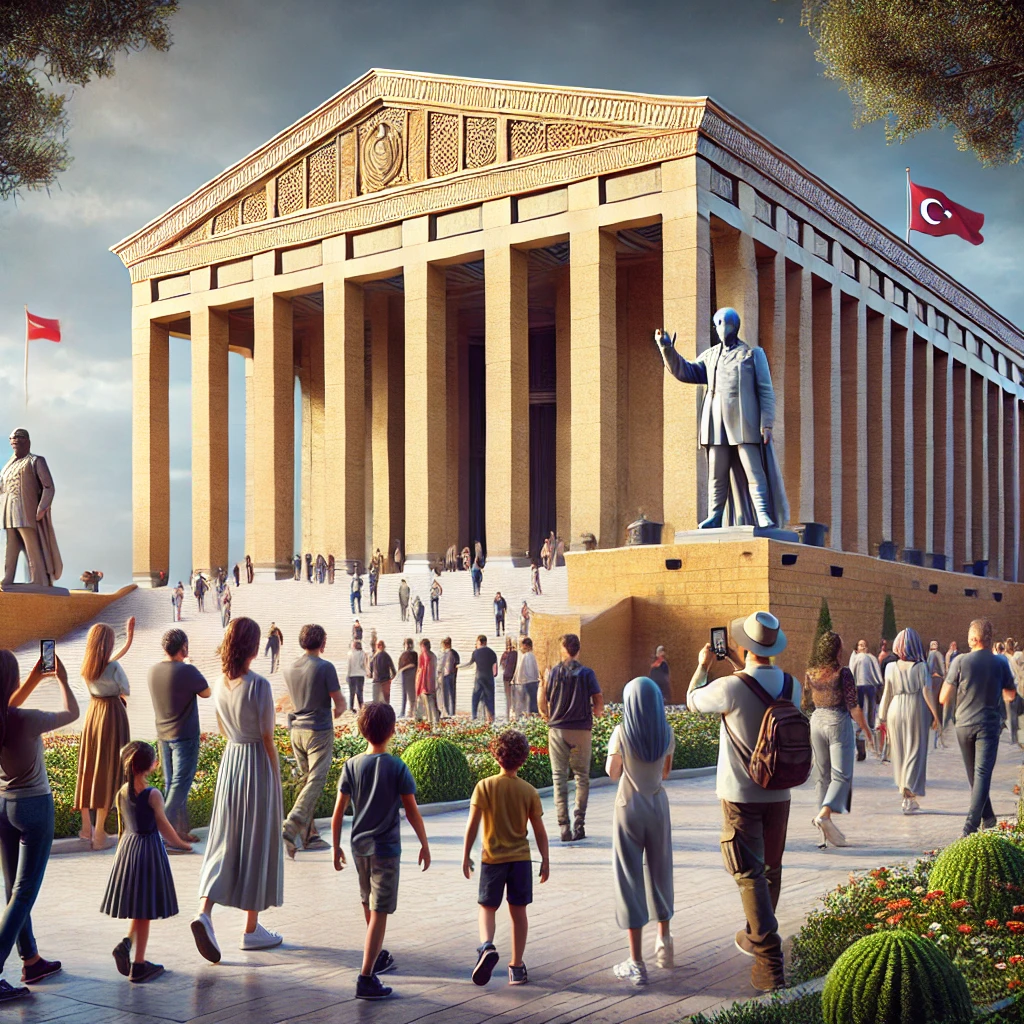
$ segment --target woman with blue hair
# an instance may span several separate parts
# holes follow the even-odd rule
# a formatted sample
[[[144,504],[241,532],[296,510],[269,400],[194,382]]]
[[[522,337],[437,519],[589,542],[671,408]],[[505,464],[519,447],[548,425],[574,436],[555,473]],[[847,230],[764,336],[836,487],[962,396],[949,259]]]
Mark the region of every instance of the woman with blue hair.
[[[613,817],[613,864],[615,883],[617,925],[628,930],[630,958],[612,968],[615,975],[639,987],[647,984],[647,970],[643,959],[642,931],[652,915],[658,920],[658,935],[654,949],[658,967],[673,967],[673,943],[668,924],[674,912],[671,822],[667,795],[662,784],[671,769],[676,739],[666,717],[662,694],[656,683],[648,677],[637,677],[626,685],[623,696],[623,719],[608,739],[607,776],[619,782]]]
[[[907,627],[898,634],[893,644],[893,651],[898,659],[886,666],[883,694],[879,717],[886,722],[894,780],[901,792],[903,814],[912,814],[920,809],[917,798],[925,796],[927,759],[930,728],[941,729],[941,719],[932,688],[923,642],[915,630]]]

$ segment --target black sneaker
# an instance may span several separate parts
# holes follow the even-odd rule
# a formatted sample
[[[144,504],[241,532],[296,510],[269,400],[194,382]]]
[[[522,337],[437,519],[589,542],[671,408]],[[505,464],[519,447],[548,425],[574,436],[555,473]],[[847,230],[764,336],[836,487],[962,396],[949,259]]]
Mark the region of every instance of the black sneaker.
[[[164,973],[164,966],[147,961],[140,963],[132,963],[129,977],[129,981],[133,983],[143,983],[151,980],[159,976]]]
[[[357,979],[356,994],[356,999],[373,1000],[379,1000],[384,999],[391,995],[393,989],[382,984],[376,975],[366,976],[360,974]]]
[[[49,961],[41,958],[33,964],[23,966],[21,981],[27,984],[34,984],[61,971],[62,966],[60,961]]]
[[[581,825],[575,828],[572,835],[572,841],[580,841],[585,839],[586,835],[584,827]]]
[[[376,975],[387,973],[395,969],[395,960],[388,950],[382,949],[376,958],[373,969],[373,974]]]
[[[118,972],[123,976],[127,977],[130,975],[131,961],[131,939],[125,936],[112,952]]]
[[[983,829],[992,829],[996,827],[998,823],[998,819],[995,817],[983,819],[982,826]]]
[[[529,980],[526,966],[524,965],[509,965],[508,969],[509,985],[522,985],[528,983]]]
[[[31,995],[31,991],[26,987],[15,987],[11,985],[4,979],[0,979],[0,1003],[5,1003],[27,997]]]
[[[499,958],[499,954],[492,943],[486,943],[478,947],[478,959],[472,973],[472,979],[475,984],[481,986],[485,985],[489,982],[494,968]]]

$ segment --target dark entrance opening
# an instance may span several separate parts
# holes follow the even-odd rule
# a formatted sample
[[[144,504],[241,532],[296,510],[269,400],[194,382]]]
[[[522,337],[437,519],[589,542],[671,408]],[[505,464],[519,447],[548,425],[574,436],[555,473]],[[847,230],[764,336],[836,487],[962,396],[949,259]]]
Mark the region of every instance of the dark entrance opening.
[[[546,536],[556,529],[555,487],[556,483],[556,363],[554,326],[531,328],[529,333],[530,449],[529,459],[530,513],[529,551],[532,559],[537,559]]]

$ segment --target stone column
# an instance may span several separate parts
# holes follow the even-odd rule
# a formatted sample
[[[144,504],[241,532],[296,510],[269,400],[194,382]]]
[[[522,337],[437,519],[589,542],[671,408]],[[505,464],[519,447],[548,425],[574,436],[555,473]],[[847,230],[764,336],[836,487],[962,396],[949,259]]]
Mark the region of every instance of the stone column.
[[[868,436],[869,430],[868,407],[868,390],[871,385],[867,349],[867,305],[862,301],[856,301],[856,345],[855,368],[856,408],[856,484],[854,494],[849,498],[857,507],[856,550],[862,554],[870,554],[868,539],[868,503],[871,492],[868,481]]]
[[[227,313],[207,307],[201,307],[191,312],[192,424],[192,553],[191,566],[211,573],[228,566],[228,523],[229,519],[228,456],[228,356],[229,330]]]
[[[798,367],[800,372],[789,372],[783,380],[773,368],[773,379],[777,393],[784,390],[786,412],[789,428],[786,435],[785,483],[790,504],[790,518],[793,523],[814,522],[814,473],[815,469],[812,316],[811,272],[801,266],[786,271],[786,367]]]
[[[751,346],[759,344],[758,269],[753,238],[748,233],[730,228],[713,239],[716,282],[716,300],[719,307],[730,306],[739,312],[741,321],[739,337]],[[750,190],[741,182],[741,192]]]
[[[158,586],[160,572],[169,572],[170,550],[169,391],[169,374],[168,327],[150,320],[147,307],[135,307],[133,311],[132,340],[133,414],[132,425],[133,582],[144,588]]]
[[[860,301],[841,294],[839,312],[839,375],[841,445],[838,450],[840,469],[840,497],[842,512],[843,533],[839,546],[842,550],[866,553],[866,417],[866,399],[867,381],[862,371],[862,351],[864,351],[863,367],[866,367],[865,319],[863,305]]]
[[[468,522],[466,531],[460,529],[461,510],[465,502],[465,493],[462,489],[460,475],[460,457],[461,419],[466,413],[461,404],[460,375],[460,339],[462,335],[459,312],[459,301],[448,297],[446,315],[445,399],[447,418],[446,449],[446,461],[448,469],[446,532],[449,539],[446,545],[455,544],[457,552],[468,542]]]
[[[1020,581],[1021,567],[1020,563],[1021,551],[1021,516],[1024,511],[1021,506],[1021,414],[1019,394],[1013,394],[1012,399],[1013,432],[1012,445],[1012,518],[1013,528],[1011,578],[1015,583]]]
[[[332,269],[325,278],[323,287],[324,305],[324,429],[327,476],[325,525],[327,546],[337,560],[365,560],[365,407],[364,294],[361,286],[342,277],[339,270]]]
[[[995,477],[995,496],[993,526],[995,533],[992,546],[996,564],[994,575],[1000,579],[1004,579],[1005,553],[1005,527],[1007,506],[1005,480],[1005,436],[1002,393],[1001,386],[991,382],[989,398],[994,415],[996,438],[995,453],[997,461]]]
[[[995,563],[995,547],[991,527],[991,500],[992,474],[990,454],[991,441],[989,403],[989,383],[987,377],[979,374],[975,376],[976,384],[976,399],[980,391],[980,412],[976,412],[981,421],[979,435],[974,438],[975,449],[981,448],[981,477],[982,499],[981,507],[982,523],[982,552],[980,557],[988,560],[990,573]]]
[[[903,510],[904,514],[904,548],[918,549],[923,538],[915,533],[915,501],[914,476],[915,470],[914,419],[915,388],[914,373],[914,336],[912,328],[908,328],[905,335],[905,345],[902,380],[897,382],[903,389],[903,422],[902,427],[904,454]]]
[[[486,509],[485,514],[488,559],[508,560],[525,554],[529,546],[530,509],[529,464],[530,439],[529,418],[527,253],[509,246],[505,231],[498,231],[485,242],[485,369],[487,418],[485,476]],[[578,456],[573,444],[573,466]],[[574,322],[573,339],[577,337]]]
[[[291,562],[294,552],[294,368],[292,305],[289,300],[267,291],[254,299],[254,352],[253,385],[256,414],[253,435],[255,503],[252,554],[256,574],[263,579],[287,578],[293,573]]]
[[[892,402],[891,319],[886,315],[881,318],[880,336],[881,354],[881,419],[880,423],[881,435],[881,465],[876,468],[879,475],[876,479],[881,493],[881,540],[894,541],[892,474],[892,417],[893,413]]]
[[[445,537],[447,509],[447,425],[445,405],[441,398],[445,392],[446,312],[446,280],[444,268],[430,264],[423,259],[405,264],[405,553],[407,562],[423,566],[442,556],[450,540]]]
[[[945,419],[943,454],[945,469],[944,476],[945,498],[944,549],[947,560],[947,567],[955,570],[961,568],[954,565],[954,501],[955,493],[953,476],[954,472],[954,357],[950,352],[946,359],[945,389],[943,414]]]
[[[698,209],[698,189],[710,189],[710,166],[699,157],[662,163],[663,327],[678,334],[676,348],[682,357],[692,360],[709,345],[711,254],[710,228],[707,214]],[[666,371],[664,375],[663,429],[664,505],[665,530],[662,538],[671,544],[676,530],[693,530],[706,515],[707,489],[707,462],[699,447],[698,418],[702,389],[681,384]],[[610,318],[614,324],[614,307]]]
[[[824,280],[812,280],[811,310],[811,328],[813,347],[812,374],[807,374],[807,366],[802,364],[803,373],[809,376],[813,392],[813,410],[815,457],[815,475],[811,490],[814,512],[812,520],[829,525],[828,544],[841,547],[842,527],[841,508],[835,499],[837,491],[841,495],[841,475],[837,482],[836,473],[841,474],[841,465],[836,463],[833,434],[840,428],[841,416],[839,410],[838,379],[833,381],[833,370],[838,374],[839,323],[837,313],[837,288]]]
[[[254,359],[251,350],[244,358],[245,382],[245,529],[244,541],[245,554],[252,556],[255,536],[255,417]]]
[[[784,480],[788,479],[786,468],[788,411],[786,399],[787,332],[786,262],[783,252],[779,251],[758,262],[757,279],[759,299],[758,312],[759,343],[766,353],[776,397],[776,415],[772,441]],[[791,502],[794,498],[787,493],[787,497]],[[791,419],[790,426],[796,426]]]
[[[925,352],[924,420],[925,426],[924,450],[925,458],[924,474],[925,482],[925,534],[923,543],[924,551],[930,554],[936,552],[936,490],[937,474],[935,443],[935,423],[934,408],[936,389],[935,349],[931,342],[927,342]]]
[[[556,536],[569,541],[571,526],[571,423],[572,391],[570,282],[568,268],[564,268],[558,276],[555,299],[556,395],[556,498]]]

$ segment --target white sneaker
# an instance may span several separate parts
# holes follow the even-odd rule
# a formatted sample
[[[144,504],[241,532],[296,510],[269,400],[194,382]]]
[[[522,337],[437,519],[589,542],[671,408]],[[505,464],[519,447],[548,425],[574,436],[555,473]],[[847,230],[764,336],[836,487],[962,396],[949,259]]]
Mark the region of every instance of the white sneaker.
[[[642,961],[638,962],[631,959],[627,959],[613,967],[613,974],[618,978],[629,981],[635,987],[642,987],[648,985],[648,980],[646,966]]]
[[[916,798],[912,797],[907,799],[905,813],[910,814],[914,813],[920,810],[920,806]]]
[[[191,923],[190,927],[199,952],[204,958],[213,963],[218,963],[221,958],[221,952],[216,939],[211,919],[207,914],[201,912]]]
[[[657,936],[655,944],[655,957],[656,963],[659,968],[669,969],[674,967],[674,940],[670,933],[667,938],[663,939],[660,935]]]
[[[243,950],[259,950],[272,948],[280,945],[283,940],[281,935],[268,930],[262,924],[258,923],[253,932],[243,932],[239,948]]]

